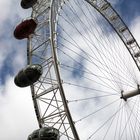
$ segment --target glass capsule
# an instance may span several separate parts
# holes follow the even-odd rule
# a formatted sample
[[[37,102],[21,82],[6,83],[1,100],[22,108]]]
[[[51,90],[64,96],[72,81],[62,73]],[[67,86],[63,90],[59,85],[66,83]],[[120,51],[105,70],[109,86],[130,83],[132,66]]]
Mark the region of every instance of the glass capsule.
[[[28,140],[59,140],[60,139],[59,130],[56,129],[52,127],[43,127],[45,128],[41,128],[37,130],[36,130],[31,134],[29,135]]]
[[[16,27],[14,31],[14,37],[17,39],[22,39],[30,37],[28,36],[32,34],[33,34],[37,26],[37,24],[35,20],[33,19],[28,19],[30,20],[26,20],[22,22],[18,25]]]
[[[37,81],[40,77],[42,74],[42,70],[43,72],[42,67],[43,66],[36,64],[32,64],[34,65],[29,65],[24,69],[20,70],[19,72],[16,76],[14,80],[15,84],[20,87],[26,87],[31,85]]]
[[[21,2],[21,6],[23,9],[27,9],[30,8],[37,3],[37,0],[22,0]]]

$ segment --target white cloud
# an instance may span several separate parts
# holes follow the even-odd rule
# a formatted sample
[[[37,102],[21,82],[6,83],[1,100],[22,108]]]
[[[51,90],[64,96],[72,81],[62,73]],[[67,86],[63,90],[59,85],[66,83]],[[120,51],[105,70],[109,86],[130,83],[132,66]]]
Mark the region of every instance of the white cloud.
[[[8,15],[9,17],[11,7],[12,1],[4,0],[6,1],[0,1],[0,14],[1,12],[0,20],[2,21],[1,24],[6,18],[7,20]]]
[[[1,94],[0,99],[0,133],[1,131],[0,139],[5,140],[13,139],[16,140],[23,140],[27,139],[28,135],[36,128],[38,128],[34,110],[33,106],[32,101],[30,90],[31,89],[27,88],[22,89],[15,86],[13,81],[13,77],[7,77],[7,82],[5,86],[1,87],[0,94]]]
[[[123,1],[124,0],[108,0],[108,2],[109,2],[113,5],[119,4],[120,6]]]
[[[31,15],[31,8],[30,10],[26,10],[22,9],[20,5],[20,1],[14,0],[12,1],[7,0],[1,1],[0,2],[0,14],[1,12],[0,20],[0,50],[1,48],[0,55],[0,70],[4,64],[4,62],[7,58],[9,55],[14,54],[11,59],[11,64],[8,65],[13,65],[14,71],[16,71],[20,68],[25,64],[26,59],[24,59],[26,54],[26,40],[19,41],[14,38],[13,33],[15,28],[22,20]]]
[[[26,16],[25,17],[28,15],[29,16],[30,15],[29,12],[30,11],[32,10],[21,9],[23,8],[20,6],[20,1],[14,0],[12,1],[6,0],[4,1],[0,1],[0,11],[2,15],[1,14],[0,18],[2,21],[7,19],[11,19],[13,17],[17,15],[20,17]]]
[[[131,22],[130,29],[134,37],[140,46],[140,34],[139,36],[140,30],[140,16],[138,16]]]
[[[29,88],[24,88],[22,89],[15,86],[14,81],[14,77],[12,77],[7,73],[6,77],[6,81],[5,85],[1,85],[0,90],[0,135],[1,133],[0,138],[2,140],[7,140],[11,139],[16,140],[26,140],[28,136],[34,129],[38,128],[37,122],[33,106],[31,94]],[[9,55],[11,56],[8,61],[9,61],[9,66],[10,64],[12,69],[13,68],[15,74],[25,65],[26,59],[26,40],[19,41],[15,39],[14,40],[13,33],[14,29],[18,23],[20,23],[22,19],[26,19],[25,18],[30,16],[31,14],[31,10],[25,10],[20,7],[20,1],[14,0],[11,1],[7,0],[1,0],[0,3],[0,14],[1,12],[0,21],[0,50],[1,48],[0,55],[0,71],[3,66],[5,61]]]

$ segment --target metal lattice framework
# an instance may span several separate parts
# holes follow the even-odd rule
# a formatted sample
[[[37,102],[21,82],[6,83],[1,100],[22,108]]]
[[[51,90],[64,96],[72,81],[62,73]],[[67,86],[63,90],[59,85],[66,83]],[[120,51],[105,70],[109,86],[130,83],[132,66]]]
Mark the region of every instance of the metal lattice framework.
[[[74,126],[74,122],[72,120],[71,115],[68,108],[67,103],[63,89],[62,84],[59,73],[58,64],[56,53],[56,22],[58,14],[55,14],[59,12],[59,11],[64,2],[65,1],[49,1],[43,0],[39,5],[35,6],[32,15],[33,18],[37,19],[40,26],[39,25],[36,32],[40,35],[33,37],[31,37],[28,41],[28,48],[27,52],[28,56],[28,64],[31,64],[35,60],[36,63],[38,63],[42,64],[44,68],[44,72],[42,77],[39,82],[33,86],[31,86],[31,90],[36,114],[39,124],[40,127],[47,126],[52,126],[60,129],[61,134],[59,135],[63,135],[69,139],[69,138],[74,139],[79,139],[79,138]],[[46,104],[45,105],[45,109],[40,108],[38,103],[39,101]],[[42,39],[42,34],[46,33],[45,38]],[[44,105],[41,104],[40,106],[44,106]]]
[[[58,60],[58,52],[57,37],[59,33],[57,24],[58,26],[59,15],[61,18],[61,10],[65,5],[69,3],[70,0],[66,1],[67,0],[39,0],[37,4],[33,8],[31,17],[37,21],[38,25],[35,34],[30,36],[27,43],[27,52],[28,64],[36,63],[43,65],[43,74],[37,83],[31,86],[31,90],[35,111],[39,125],[39,127],[50,126],[57,128],[60,132],[61,139],[68,140],[73,139],[78,140],[80,139],[78,135],[75,127],[75,123],[72,118],[70,111],[68,107],[68,102],[65,96],[65,93],[63,87],[64,82],[61,78],[60,73],[60,68],[61,64]],[[85,2],[97,10],[109,23],[113,28],[125,45],[127,49],[131,55],[138,69],[140,70],[140,61],[139,57],[135,57],[135,54],[139,53],[140,48],[133,36],[126,25],[117,13],[113,8],[110,3],[105,0],[85,0]],[[91,134],[88,139],[93,139]]]

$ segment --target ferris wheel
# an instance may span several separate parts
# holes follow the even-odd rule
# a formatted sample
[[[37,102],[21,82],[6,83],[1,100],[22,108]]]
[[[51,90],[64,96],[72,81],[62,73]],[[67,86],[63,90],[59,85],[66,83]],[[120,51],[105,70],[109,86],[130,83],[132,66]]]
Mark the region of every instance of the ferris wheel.
[[[112,140],[139,140],[140,124],[140,112],[139,108],[140,96],[140,83],[139,79],[140,75],[140,48],[130,31],[121,18],[111,5],[110,3],[105,0],[26,0],[22,0],[21,5],[23,9],[32,8],[31,18],[24,21],[17,26],[14,32],[14,36],[18,39],[22,39],[27,38],[27,66],[19,72],[15,78],[15,84],[20,87],[30,86],[35,111],[39,126],[39,129],[35,130],[28,138],[28,140]]]

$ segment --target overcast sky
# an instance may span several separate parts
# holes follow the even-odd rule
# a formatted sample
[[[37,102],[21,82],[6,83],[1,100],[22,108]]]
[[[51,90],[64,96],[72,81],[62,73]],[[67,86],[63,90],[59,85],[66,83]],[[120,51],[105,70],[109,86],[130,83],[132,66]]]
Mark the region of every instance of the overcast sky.
[[[19,0],[0,0],[0,14],[1,12],[0,21],[0,140],[26,140],[28,135],[35,129],[39,128],[38,127],[33,107],[32,100],[30,94],[30,89],[26,88],[22,89],[15,86],[13,80],[14,76],[18,71],[21,68],[26,64],[26,40],[18,41],[13,36],[13,32],[16,25],[25,18],[30,17],[31,10],[23,10],[20,6]],[[117,10],[132,32],[138,43],[140,44],[140,34],[139,36],[140,30],[140,0],[109,0]]]

